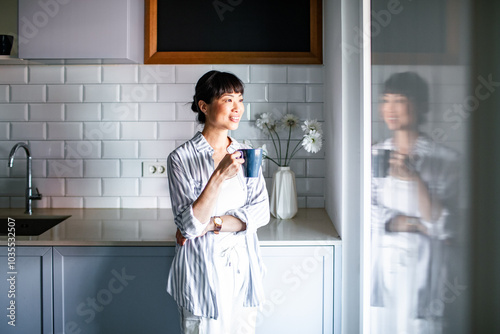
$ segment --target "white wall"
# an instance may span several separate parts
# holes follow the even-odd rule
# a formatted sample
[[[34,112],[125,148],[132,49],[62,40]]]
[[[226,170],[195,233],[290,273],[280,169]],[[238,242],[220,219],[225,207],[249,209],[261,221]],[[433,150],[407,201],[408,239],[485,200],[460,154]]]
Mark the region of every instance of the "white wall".
[[[184,65],[180,66],[162,65],[155,66],[141,65],[0,65],[0,207],[24,207],[25,165],[22,160],[24,154],[20,151],[12,169],[7,168],[7,157],[12,146],[19,141],[28,141],[33,157],[34,186],[44,195],[43,200],[33,202],[38,207],[170,208],[167,178],[141,178],[141,161],[163,161],[174,148],[194,135],[199,128],[193,112],[189,109],[196,81],[206,70],[217,69],[233,72],[245,82],[246,116],[239,129],[231,134],[237,139],[250,139],[256,144],[266,143],[271,146],[264,135],[254,125],[255,116],[263,112],[273,112],[277,115],[292,112],[302,119],[311,118],[323,121],[323,66],[245,65]],[[325,149],[315,155],[303,151],[295,156],[291,167],[296,173],[300,207],[324,207]],[[268,164],[265,172],[269,185],[275,167]],[[301,138],[299,131],[294,134],[294,142]]]

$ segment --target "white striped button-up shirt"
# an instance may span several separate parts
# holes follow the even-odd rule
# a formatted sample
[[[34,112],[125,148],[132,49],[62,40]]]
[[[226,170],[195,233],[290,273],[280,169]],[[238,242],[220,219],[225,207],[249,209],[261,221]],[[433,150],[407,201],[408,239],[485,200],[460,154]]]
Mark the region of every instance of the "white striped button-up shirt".
[[[200,222],[193,214],[192,204],[200,195],[214,171],[213,149],[199,131],[193,138],[179,147],[170,154],[167,160],[169,187],[175,223],[183,235],[188,239],[183,246],[176,245],[176,253],[170,271],[167,286],[167,292],[173,296],[179,306],[185,308],[196,316],[218,319],[218,311],[216,294],[213,288],[213,263],[214,233],[208,233],[201,237],[197,237],[204,231],[207,222]],[[246,224],[246,230],[241,232],[245,237],[250,265],[250,270],[244,306],[258,306],[264,301],[264,293],[262,283],[264,268],[261,258],[258,239],[256,233],[258,228],[269,223],[269,201],[265,181],[261,171],[258,178],[244,178],[247,196],[245,206],[227,211],[224,215],[231,215],[239,219]],[[231,138],[231,143],[227,150],[229,154],[239,149],[248,147]]]

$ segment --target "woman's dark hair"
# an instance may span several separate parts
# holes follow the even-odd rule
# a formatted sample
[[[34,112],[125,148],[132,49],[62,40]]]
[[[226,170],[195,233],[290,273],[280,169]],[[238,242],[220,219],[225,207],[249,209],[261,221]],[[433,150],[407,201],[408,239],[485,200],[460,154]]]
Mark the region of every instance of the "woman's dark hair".
[[[191,108],[193,112],[198,113],[198,121],[203,125],[206,121],[205,114],[199,109],[198,102],[203,101],[209,105],[215,97],[216,100],[226,93],[244,93],[244,86],[242,81],[232,73],[216,71],[215,69],[204,74],[198,81],[195,88],[195,95],[193,96],[193,100]]]
[[[429,98],[428,86],[424,79],[422,79],[416,72],[403,72],[401,73],[396,73],[390,76],[385,82],[383,94],[398,94],[406,96],[414,106],[416,110],[417,124],[422,124],[425,119],[424,115],[428,112]]]

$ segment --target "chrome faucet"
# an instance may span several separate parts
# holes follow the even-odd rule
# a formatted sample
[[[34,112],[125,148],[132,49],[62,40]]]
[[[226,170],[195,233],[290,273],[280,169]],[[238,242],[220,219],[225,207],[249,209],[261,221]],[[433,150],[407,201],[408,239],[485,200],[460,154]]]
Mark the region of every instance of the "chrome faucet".
[[[20,142],[16,144],[11,150],[9,156],[9,160],[8,165],[11,169],[13,166],[14,157],[16,152],[19,148],[23,148],[26,152],[27,160],[26,172],[27,184],[25,194],[25,213],[31,215],[32,213],[32,200],[40,200],[42,197],[37,188],[36,189],[37,194],[33,196],[32,181],[32,160],[28,146],[24,142]]]

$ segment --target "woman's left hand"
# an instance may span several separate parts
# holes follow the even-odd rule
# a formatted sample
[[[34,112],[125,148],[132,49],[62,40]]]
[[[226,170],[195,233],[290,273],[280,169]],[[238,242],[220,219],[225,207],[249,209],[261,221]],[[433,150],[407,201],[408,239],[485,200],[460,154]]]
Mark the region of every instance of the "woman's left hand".
[[[178,228],[176,232],[176,236],[177,244],[180,244],[178,245],[183,246],[187,240],[182,234]]]

